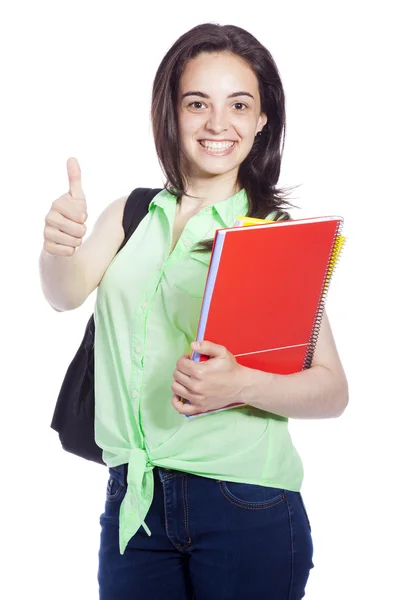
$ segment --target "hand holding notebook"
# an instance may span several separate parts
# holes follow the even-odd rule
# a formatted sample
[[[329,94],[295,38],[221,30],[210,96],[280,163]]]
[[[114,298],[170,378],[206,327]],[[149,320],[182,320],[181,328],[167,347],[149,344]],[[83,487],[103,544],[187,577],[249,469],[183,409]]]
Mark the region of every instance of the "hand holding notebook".
[[[239,365],[234,356],[223,346],[207,341],[200,342],[194,342],[190,345],[194,351],[201,351],[208,359],[201,362],[192,361],[189,355],[182,356],[177,363],[177,367],[174,373],[174,383],[172,388],[175,393],[172,404],[181,413],[182,403],[186,404],[186,414],[223,410],[230,406],[238,406],[238,394],[243,386],[243,367]],[[182,393],[183,388],[186,392],[186,397],[191,400],[183,400],[178,394]]]
[[[197,341],[207,340],[223,346],[233,354],[240,365],[273,373],[290,374],[310,367],[316,344],[327,292],[333,271],[345,239],[339,234],[344,220],[340,217],[318,217],[320,218],[275,222],[253,225],[243,222],[247,226],[216,230],[199,323]],[[194,352],[191,358],[197,362],[207,361],[207,356]],[[189,417],[216,411],[212,410],[198,413]],[[231,408],[232,404],[221,409]]]

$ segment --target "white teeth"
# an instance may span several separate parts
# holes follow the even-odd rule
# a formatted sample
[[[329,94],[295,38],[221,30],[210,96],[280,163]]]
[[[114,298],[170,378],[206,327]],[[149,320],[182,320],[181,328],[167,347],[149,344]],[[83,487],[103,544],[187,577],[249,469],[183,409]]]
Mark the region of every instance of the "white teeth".
[[[220,150],[225,150],[231,147],[232,147],[235,142],[213,142],[205,140],[201,140],[200,143],[203,147],[211,149]]]

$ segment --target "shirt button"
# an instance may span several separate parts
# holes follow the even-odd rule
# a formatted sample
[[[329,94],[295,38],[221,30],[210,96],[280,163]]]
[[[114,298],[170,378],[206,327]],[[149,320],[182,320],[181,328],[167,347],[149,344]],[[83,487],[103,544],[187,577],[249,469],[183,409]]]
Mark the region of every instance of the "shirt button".
[[[190,241],[186,239],[185,241],[184,239],[184,244],[187,248],[188,247],[190,246]]]
[[[132,393],[132,397],[135,398],[139,395],[138,394],[137,390],[133,390]]]
[[[146,308],[148,304],[149,303],[145,301],[143,302],[142,302],[141,306],[142,308]]]
[[[135,351],[137,352],[135,353],[140,353],[141,349],[141,347],[140,346],[136,346]]]

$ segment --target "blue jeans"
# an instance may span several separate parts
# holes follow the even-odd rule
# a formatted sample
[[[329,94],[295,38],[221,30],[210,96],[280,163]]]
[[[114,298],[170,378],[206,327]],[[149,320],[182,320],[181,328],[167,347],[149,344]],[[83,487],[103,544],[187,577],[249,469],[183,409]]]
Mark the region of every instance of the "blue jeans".
[[[100,519],[101,528],[98,578],[101,600],[297,600],[303,598],[312,563],[313,546],[309,521],[300,493],[276,488],[215,480],[158,467],[154,468],[154,499],[145,521],[153,535],[148,536],[142,526],[131,539],[124,554],[120,556],[118,539],[119,509],[126,490],[126,465],[110,468],[106,496],[105,510]]]

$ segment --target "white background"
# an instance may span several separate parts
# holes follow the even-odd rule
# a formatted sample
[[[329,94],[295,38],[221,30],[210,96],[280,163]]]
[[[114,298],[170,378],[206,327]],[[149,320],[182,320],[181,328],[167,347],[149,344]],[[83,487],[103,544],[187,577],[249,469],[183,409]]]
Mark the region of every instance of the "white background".
[[[79,344],[95,301],[95,293],[76,312],[56,313],[41,293],[38,265],[45,216],[53,200],[68,191],[66,161],[71,155],[79,159],[89,211],[88,234],[104,206],[138,186],[161,187],[163,180],[153,146],[149,117],[152,80],[163,55],[177,38],[194,25],[208,21],[242,26],[256,36],[272,53],[280,70],[287,98],[287,136],[280,185],[299,185],[292,200],[302,208],[291,212],[293,216],[343,215],[347,240],[328,295],[327,311],[349,382],[350,403],[342,418],[326,420],[290,420],[290,432],[306,467],[302,492],[312,525],[315,568],[311,571],[306,594],[307,600],[339,600],[394,598],[398,592],[398,497],[395,491],[398,477],[399,329],[397,283],[399,269],[398,114],[398,38],[393,1],[277,2],[151,2],[67,0],[24,2],[4,3],[0,15],[1,87],[1,298],[2,307],[1,432],[2,486],[1,534],[3,555],[2,598],[17,599],[32,597],[85,600],[97,599],[97,557],[100,531],[99,516],[104,508],[107,468],[84,461],[64,452],[49,425],[63,376]]]

